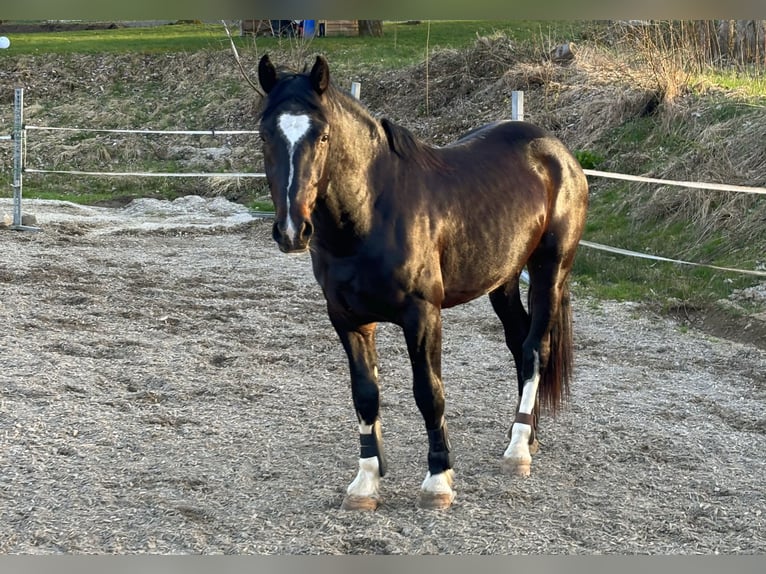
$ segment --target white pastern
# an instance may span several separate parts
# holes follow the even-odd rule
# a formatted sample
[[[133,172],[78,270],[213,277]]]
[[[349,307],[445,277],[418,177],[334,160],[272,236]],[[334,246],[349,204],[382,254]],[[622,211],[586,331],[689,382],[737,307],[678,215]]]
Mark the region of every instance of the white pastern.
[[[348,487],[347,491],[347,495],[365,498],[377,498],[379,493],[380,476],[379,469],[379,463],[377,457],[372,457],[368,458],[359,458],[359,470],[357,475]]]
[[[293,158],[296,146],[305,136],[308,132],[311,124],[309,115],[284,113],[278,117],[277,125],[288,143],[289,171],[286,193],[286,202],[287,222],[286,233],[291,242],[295,240],[296,228],[290,213],[290,190],[292,186],[294,175],[294,160]]]
[[[356,477],[347,488],[347,494],[351,496],[355,496],[367,498],[377,498],[379,493],[380,475],[378,458],[376,457],[362,458],[359,459],[359,470]],[[373,425],[368,425],[360,422],[359,429],[360,434],[368,435],[372,433]]]
[[[509,460],[516,464],[529,465],[531,462],[531,457],[529,449],[529,440],[532,430],[530,425],[522,423],[514,423],[512,427],[511,440],[509,445],[504,454],[504,458]],[[540,379],[539,356],[537,352],[534,352],[534,370],[532,378],[525,381],[519,407],[519,412],[526,414],[532,414],[536,400],[538,387]]]
[[[504,458],[519,464],[531,464],[531,455],[529,449],[529,440],[531,433],[531,426],[523,423],[514,423],[512,429],[511,440],[504,454]]]
[[[421,489],[422,491],[434,494],[449,494],[453,500],[456,494],[452,488],[452,486],[454,479],[454,469],[449,469],[434,475],[429,472],[427,472],[425,479],[422,484]]]

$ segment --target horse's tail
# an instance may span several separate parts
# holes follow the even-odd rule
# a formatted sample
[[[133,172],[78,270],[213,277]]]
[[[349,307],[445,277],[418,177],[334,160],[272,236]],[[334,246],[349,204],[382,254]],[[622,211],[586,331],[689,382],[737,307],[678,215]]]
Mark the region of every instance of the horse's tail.
[[[570,298],[569,280],[567,279],[562,290],[560,303],[552,319],[552,325],[550,335],[550,354],[547,364],[542,370],[542,374],[538,389],[538,405],[555,414],[569,395],[570,382],[573,371],[573,342],[572,313]]]

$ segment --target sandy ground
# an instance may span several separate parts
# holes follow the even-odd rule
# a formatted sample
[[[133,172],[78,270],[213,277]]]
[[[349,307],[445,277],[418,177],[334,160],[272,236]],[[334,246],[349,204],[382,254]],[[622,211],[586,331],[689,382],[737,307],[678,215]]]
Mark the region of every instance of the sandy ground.
[[[356,468],[357,438],[345,358],[326,317],[307,255],[283,256],[270,241],[270,224],[225,201],[192,199],[176,203],[143,201],[118,209],[81,208],[72,204],[26,201],[26,209],[37,216],[41,233],[0,231],[0,553],[166,553],[401,554],[446,553],[766,553],[766,406],[766,352],[755,347],[716,338],[648,313],[637,305],[575,297],[576,370],[572,399],[562,414],[542,420],[541,443],[529,480],[504,476],[499,465],[516,398],[509,355],[502,344],[501,329],[485,298],[445,313],[444,360],[448,421],[456,457],[456,502],[448,512],[417,510],[417,492],[426,470],[427,441],[412,395],[405,345],[396,327],[381,325],[379,335],[383,427],[391,470],[383,482],[384,503],[375,513],[347,513],[338,508]]]

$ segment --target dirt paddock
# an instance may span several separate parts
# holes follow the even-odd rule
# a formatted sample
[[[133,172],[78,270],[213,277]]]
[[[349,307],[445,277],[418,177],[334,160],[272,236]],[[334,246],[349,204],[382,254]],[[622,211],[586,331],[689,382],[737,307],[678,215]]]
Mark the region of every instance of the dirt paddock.
[[[413,399],[404,341],[397,329],[383,324],[379,331],[382,416],[391,472],[383,480],[383,504],[374,514],[339,511],[344,489],[356,472],[357,438],[345,357],[328,322],[307,255],[285,256],[270,240],[270,224],[222,204],[199,199],[205,218],[155,202],[108,210],[45,202],[27,202],[43,230],[39,233],[0,231],[0,553],[279,553],[286,554],[559,553],[766,553],[764,478],[766,474],[766,351],[692,331],[634,305],[575,298],[576,379],[568,407],[554,419],[542,419],[541,445],[528,480],[505,476],[499,466],[516,397],[500,327],[485,298],[445,313],[444,362],[448,420],[456,459],[456,503],[447,513],[416,509],[417,492],[426,470],[427,439]]]

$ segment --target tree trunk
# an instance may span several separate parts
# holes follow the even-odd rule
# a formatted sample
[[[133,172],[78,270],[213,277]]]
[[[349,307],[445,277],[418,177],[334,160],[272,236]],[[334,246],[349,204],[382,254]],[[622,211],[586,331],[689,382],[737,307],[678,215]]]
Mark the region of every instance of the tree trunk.
[[[766,63],[766,20],[723,20],[718,22],[718,40],[720,47],[721,55],[726,57],[730,61],[745,64],[755,63],[762,64]]]
[[[358,20],[358,28],[360,36],[383,37],[383,29],[382,20]]]
[[[732,27],[733,29],[732,21],[728,20],[719,20],[717,27],[717,31],[719,51],[719,55],[724,58],[730,58],[732,47]]]
[[[721,51],[718,39],[717,29],[714,21],[709,20],[695,21],[695,29],[702,53],[700,55],[701,63],[708,62],[716,62],[720,57]]]

